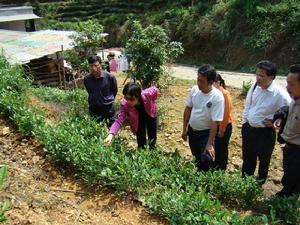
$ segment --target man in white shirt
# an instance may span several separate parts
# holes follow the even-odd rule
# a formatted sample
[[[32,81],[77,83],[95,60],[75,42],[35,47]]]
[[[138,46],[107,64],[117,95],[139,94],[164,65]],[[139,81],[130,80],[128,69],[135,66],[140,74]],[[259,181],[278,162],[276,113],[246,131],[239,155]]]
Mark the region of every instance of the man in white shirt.
[[[196,165],[199,170],[207,171],[214,158],[214,139],[216,135],[218,123],[223,120],[224,108],[224,98],[222,93],[212,85],[216,78],[216,69],[210,65],[204,65],[199,68],[198,72],[197,85],[192,88],[186,102],[186,106],[184,112],[182,137],[185,142],[189,136],[189,145],[192,153],[196,160]]]
[[[245,108],[243,114],[242,139],[242,145],[243,159],[242,172],[243,176],[247,175],[249,176],[254,174],[258,157],[259,160],[258,178],[262,185],[266,181],[271,157],[275,144],[276,134],[272,122],[273,116],[278,109],[289,104],[291,100],[288,94],[285,90],[275,83],[274,79],[275,79],[277,72],[277,65],[267,60],[259,62],[256,66],[256,83],[252,85],[252,86],[248,92],[245,104]]]

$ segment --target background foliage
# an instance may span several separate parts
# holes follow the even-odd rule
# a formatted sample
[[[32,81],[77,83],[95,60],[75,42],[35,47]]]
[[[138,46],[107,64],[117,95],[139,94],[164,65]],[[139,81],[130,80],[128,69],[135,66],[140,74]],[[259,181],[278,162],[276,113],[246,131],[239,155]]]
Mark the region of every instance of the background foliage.
[[[73,29],[73,22],[95,19],[105,27],[105,31],[109,33],[107,46],[124,46],[129,37],[128,31],[133,20],[138,20],[144,25],[160,25],[166,30],[169,37],[182,43],[186,53],[178,61],[199,64],[204,62],[215,64],[218,68],[247,69],[263,58],[272,60],[282,67],[286,67],[298,61],[300,55],[299,51],[300,23],[300,5],[298,0],[269,0],[261,1],[255,0],[251,1],[237,0],[184,0],[174,1],[152,0],[130,1],[116,0],[112,1],[82,0],[43,4],[35,4],[36,12],[44,17],[43,27],[48,27],[60,29]]]

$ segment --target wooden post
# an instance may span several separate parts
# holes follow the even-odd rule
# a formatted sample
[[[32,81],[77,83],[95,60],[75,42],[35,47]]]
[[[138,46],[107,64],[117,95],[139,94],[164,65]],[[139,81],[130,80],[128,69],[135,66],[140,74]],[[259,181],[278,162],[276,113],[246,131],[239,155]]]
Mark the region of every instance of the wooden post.
[[[61,88],[62,87],[62,83],[61,70],[60,56],[58,52],[56,54],[57,58],[56,63],[58,67],[59,82],[59,87]]]
[[[61,49],[62,55],[61,54],[63,68],[62,73],[63,77],[63,81],[64,89],[66,89],[66,83],[65,74],[64,59],[64,52],[63,45],[61,45]]]

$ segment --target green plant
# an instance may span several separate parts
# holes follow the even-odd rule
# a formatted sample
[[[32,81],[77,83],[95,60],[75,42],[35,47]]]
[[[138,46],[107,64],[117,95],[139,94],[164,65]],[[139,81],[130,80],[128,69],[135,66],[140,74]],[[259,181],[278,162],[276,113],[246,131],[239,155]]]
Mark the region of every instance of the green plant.
[[[272,197],[266,201],[270,215],[272,215],[273,222],[284,222],[288,224],[299,224],[300,222],[300,204],[299,195],[300,194],[289,197],[278,197],[276,196]]]
[[[70,37],[73,39],[73,44],[78,52],[79,52],[80,56],[87,57],[93,54],[97,54],[98,49],[99,51],[105,42],[105,36],[102,35],[104,27],[96,21],[91,20],[87,20],[87,21],[80,22],[78,23],[76,28],[75,29],[76,33]]]
[[[97,22],[93,20],[88,20],[86,21],[79,22],[75,28],[76,33],[72,35],[74,50],[70,50],[66,52],[66,59],[71,62],[72,66],[77,67],[87,72],[88,68],[87,57],[96,54],[102,48],[105,41],[105,37],[103,34],[103,26]]]
[[[241,95],[246,96],[253,83],[251,82],[253,81],[249,81],[245,82],[243,80],[243,84],[241,90]]]
[[[3,201],[1,205],[2,205],[0,209],[0,223],[3,223],[7,221],[8,219],[8,218],[5,214],[6,210],[7,212],[9,208],[9,204],[7,200]],[[5,166],[1,166],[0,169],[0,188],[2,187],[5,181],[5,179],[7,175],[7,167]]]
[[[167,75],[166,71],[164,70],[163,65],[169,62],[174,59],[183,52],[183,48],[181,47],[181,43],[177,42],[170,42],[164,30],[160,26],[156,26],[150,25],[144,29],[139,22],[135,21],[132,26],[133,26],[133,31],[132,35],[128,41],[126,45],[126,52],[132,55],[132,59],[133,69],[129,73],[141,83],[143,87],[148,87],[152,85],[158,85],[160,79],[165,79]]]
[[[233,205],[238,205],[246,208],[254,205],[260,196],[261,198],[263,192],[262,188],[258,185],[257,181],[253,177],[249,177],[243,178],[241,177],[240,173],[236,173],[230,174],[225,175],[223,171],[210,171],[198,177],[199,186],[204,187],[209,193],[213,193],[214,196]]]

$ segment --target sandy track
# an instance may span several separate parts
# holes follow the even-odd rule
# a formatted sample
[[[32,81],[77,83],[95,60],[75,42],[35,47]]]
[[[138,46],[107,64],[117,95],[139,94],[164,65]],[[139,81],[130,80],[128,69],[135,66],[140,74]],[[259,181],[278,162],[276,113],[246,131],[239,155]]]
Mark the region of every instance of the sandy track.
[[[225,81],[226,85],[237,88],[241,88],[243,84],[243,82],[247,82],[250,81],[255,82],[255,78],[254,74],[237,72],[225,71],[220,70],[217,72],[219,72]],[[196,78],[197,71],[197,67],[190,66],[186,66],[175,64],[171,66],[171,75],[178,78],[191,80],[195,80]],[[276,81],[278,84],[284,88],[286,87],[286,81],[285,77],[278,77],[280,76],[276,77]]]

